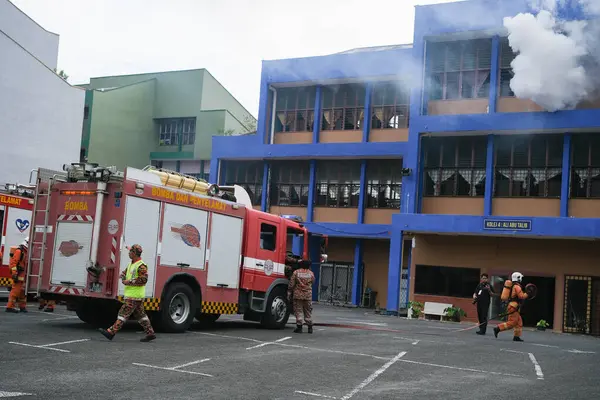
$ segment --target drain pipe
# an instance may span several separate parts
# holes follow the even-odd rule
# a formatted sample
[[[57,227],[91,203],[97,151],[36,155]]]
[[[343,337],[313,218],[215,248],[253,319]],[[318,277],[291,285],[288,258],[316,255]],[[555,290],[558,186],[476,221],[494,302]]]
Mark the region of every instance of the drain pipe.
[[[277,94],[277,91],[271,86],[269,86],[269,90],[273,92],[272,112],[271,119],[271,124],[270,135],[269,144],[273,144],[274,140],[274,126],[276,115]]]

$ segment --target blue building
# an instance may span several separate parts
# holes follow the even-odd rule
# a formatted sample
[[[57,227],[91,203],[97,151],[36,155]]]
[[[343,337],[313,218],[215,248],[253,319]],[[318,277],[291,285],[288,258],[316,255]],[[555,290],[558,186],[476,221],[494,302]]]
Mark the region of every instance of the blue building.
[[[471,297],[482,273],[487,273],[497,288],[516,269],[540,289],[537,298],[530,301],[523,324],[533,326],[542,318],[556,331],[600,334],[600,244],[600,136],[595,132],[600,125],[600,102],[590,99],[567,111],[547,112],[530,100],[515,97],[510,88],[512,52],[502,18],[530,11],[525,0],[473,0],[416,7],[413,44],[359,49],[327,56],[264,61],[261,76],[259,116],[256,135],[213,138],[211,181],[246,186],[256,208],[276,214],[300,214],[310,230],[329,235],[329,263],[313,265],[319,281],[315,288],[315,299],[344,301],[358,305],[375,306],[390,314],[406,312],[408,301],[446,303],[465,310],[467,319],[477,319]],[[501,305],[494,299],[489,315],[497,315]]]

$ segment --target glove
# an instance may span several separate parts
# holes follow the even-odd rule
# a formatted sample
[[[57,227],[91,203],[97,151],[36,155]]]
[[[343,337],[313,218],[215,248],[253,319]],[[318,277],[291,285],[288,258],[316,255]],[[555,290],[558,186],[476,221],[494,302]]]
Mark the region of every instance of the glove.
[[[15,274],[11,276],[11,277],[14,283],[15,281],[15,284],[18,280],[18,275]]]

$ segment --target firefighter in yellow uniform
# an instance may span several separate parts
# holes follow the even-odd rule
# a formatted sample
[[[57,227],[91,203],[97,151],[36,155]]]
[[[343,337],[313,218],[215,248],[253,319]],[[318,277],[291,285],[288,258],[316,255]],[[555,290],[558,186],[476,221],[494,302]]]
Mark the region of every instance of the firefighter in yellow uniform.
[[[27,259],[27,254],[29,241],[27,237],[14,251],[11,257],[9,265],[13,282],[9,297],[9,301],[5,311],[10,313],[27,312],[26,306],[27,304],[27,300],[25,292],[25,283]]]
[[[147,266],[141,258],[142,248],[139,244],[134,244],[133,246],[127,247],[131,261],[126,270],[122,271],[121,276],[122,281],[125,286],[124,293],[124,303],[119,311],[117,320],[109,329],[98,329],[107,339],[112,340],[118,331],[122,328],[124,324],[131,316],[138,321],[143,328],[146,335],[139,341],[146,342],[156,339],[156,337],[150,321],[144,310],[143,302],[145,297],[145,288],[148,278],[148,271]]]

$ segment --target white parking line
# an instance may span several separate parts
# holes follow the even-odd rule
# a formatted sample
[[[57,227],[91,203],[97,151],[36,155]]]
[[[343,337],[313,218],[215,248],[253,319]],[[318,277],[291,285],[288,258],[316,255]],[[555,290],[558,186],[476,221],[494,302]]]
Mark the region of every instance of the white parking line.
[[[132,363],[133,365],[146,367],[156,369],[171,371],[176,372],[184,373],[209,377],[213,377],[213,375],[191,371],[181,370],[173,368],[162,367],[145,364],[139,363]]]
[[[372,374],[362,382],[354,389],[349,393],[341,398],[341,400],[347,400],[351,398],[362,389],[365,387],[380,375],[384,372],[406,354],[406,352],[399,352],[394,358],[390,360],[379,369]]]
[[[88,341],[91,339],[80,339],[78,340],[74,340],[62,342],[54,343],[43,345],[34,345],[25,343],[17,342],[7,342],[10,344],[20,345],[22,346],[38,348],[51,350],[56,351],[69,353],[70,351],[69,350],[54,348],[53,346],[63,345],[64,344],[76,343]]]
[[[505,349],[503,348],[499,350],[502,351],[515,353],[524,354],[528,354],[528,353],[520,351],[513,350],[509,349]]]
[[[310,396],[323,398],[330,399],[337,399],[336,397],[319,394],[310,392],[299,391],[295,391],[295,393],[302,394]]]
[[[195,361],[178,366],[172,367],[172,369],[176,369],[183,368],[189,366],[194,365],[205,362],[211,360],[207,358],[208,359],[204,359]]]
[[[532,362],[534,365],[535,370],[538,377],[538,380],[544,380],[544,376],[540,366],[539,365],[535,357],[532,353],[529,353],[529,357]]]
[[[369,357],[382,360],[389,360],[389,357],[384,357],[361,353],[349,352],[336,350],[326,349],[307,347],[305,346],[288,344],[284,343],[266,342],[259,340],[250,338],[235,336],[216,334],[212,333],[200,332],[192,332],[192,333],[223,338],[242,340],[249,341],[257,343],[266,343],[273,344],[278,346],[295,348],[299,348],[307,350],[327,352],[348,355],[361,356],[365,357]]]
[[[476,372],[486,374],[490,374],[508,376],[517,377],[521,377],[523,376],[512,374],[502,373],[498,372],[481,370],[476,369],[451,366],[437,364],[407,360],[400,360],[400,362],[410,363],[420,365],[430,366],[450,369],[467,371],[472,372]]]
[[[544,344],[541,344],[531,343],[531,345],[539,346],[543,347],[556,348],[561,348],[558,346]]]
[[[78,319],[78,317],[76,316],[65,316],[61,317],[51,318],[43,319],[42,322],[52,321],[56,321],[68,319]]]
[[[69,353],[71,351],[67,350],[54,348],[49,347],[45,347],[37,345],[33,345],[24,343],[16,342],[8,342],[9,344],[13,344],[22,346],[38,348],[63,352]]]
[[[276,344],[292,338],[290,337],[285,337],[272,342],[265,342],[258,345],[247,348],[247,350],[255,349],[258,348],[266,346],[272,344]]]
[[[7,397],[12,397],[27,396],[31,396],[34,395],[30,393],[14,392],[0,391],[0,398]]]

